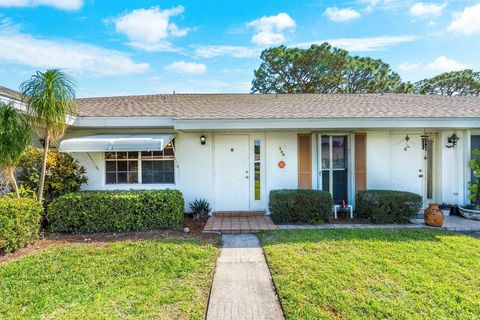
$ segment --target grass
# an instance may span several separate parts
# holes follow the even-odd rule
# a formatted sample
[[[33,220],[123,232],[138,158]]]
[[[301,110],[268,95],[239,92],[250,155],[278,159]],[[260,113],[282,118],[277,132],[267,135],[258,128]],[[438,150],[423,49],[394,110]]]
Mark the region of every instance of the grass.
[[[288,320],[290,319],[480,319],[480,239],[435,230],[411,229],[386,230],[370,229],[338,229],[330,230],[275,231],[260,233],[261,241]]]
[[[168,240],[122,241],[99,246],[80,244],[72,244],[35,253],[17,260],[0,264],[0,319],[203,319],[207,304],[208,295],[214,271],[217,249],[214,245],[197,240],[174,239]]]

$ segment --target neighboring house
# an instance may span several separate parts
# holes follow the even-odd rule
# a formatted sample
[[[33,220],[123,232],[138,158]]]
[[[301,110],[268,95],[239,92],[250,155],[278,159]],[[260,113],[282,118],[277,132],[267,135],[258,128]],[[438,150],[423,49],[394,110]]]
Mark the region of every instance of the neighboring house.
[[[21,93],[18,92],[4,87],[0,86],[0,103],[9,104],[11,104],[20,109],[25,110],[22,103],[21,104],[22,97]]]
[[[468,165],[471,149],[480,147],[480,98],[417,95],[371,94],[287,94],[283,95],[239,94],[163,94],[155,95],[77,99],[78,112],[59,147],[60,151],[69,152],[86,167],[89,183],[84,188],[89,190],[148,189],[177,188],[184,194],[187,204],[197,198],[206,198],[211,204],[214,211],[247,211],[268,210],[269,190],[288,188],[324,189],[331,192],[335,201],[353,204],[356,191],[366,189],[389,189],[411,191],[423,196],[425,204],[432,202],[462,204],[468,202],[468,185],[471,175]]]

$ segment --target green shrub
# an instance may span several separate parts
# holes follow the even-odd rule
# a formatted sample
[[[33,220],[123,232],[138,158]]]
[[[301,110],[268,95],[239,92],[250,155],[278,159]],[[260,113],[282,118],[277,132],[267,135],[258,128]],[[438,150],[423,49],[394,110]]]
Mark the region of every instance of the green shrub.
[[[414,193],[401,191],[383,190],[368,190],[358,192],[356,199],[356,213],[357,217],[366,219],[374,223],[408,223],[410,219],[414,218],[422,207],[422,197],[419,195]]]
[[[34,199],[2,197],[0,200],[0,251],[7,252],[12,252],[28,245],[32,243],[39,238],[40,224],[40,220],[43,213],[43,209],[42,205],[37,203]]]
[[[270,216],[275,223],[299,223],[316,224],[330,221],[332,217],[332,212],[333,202],[331,194],[329,192],[318,190],[272,190],[270,193],[270,197],[269,208],[272,216]]]
[[[47,168],[45,180],[44,197],[46,204],[50,203],[54,199],[66,193],[77,192],[81,190],[81,185],[87,183],[86,169],[78,163],[78,161],[68,154],[59,152],[55,150],[49,150],[47,161]],[[28,147],[17,166],[18,179],[21,185],[36,192],[38,191],[43,154],[43,149],[31,147]]]
[[[179,228],[184,215],[184,198],[179,190],[153,190],[151,191],[91,191],[66,194],[56,199],[49,205],[48,212],[49,227],[52,232],[67,233],[85,233],[118,232]]]
[[[192,212],[192,216],[193,220],[198,221],[196,220],[204,221],[208,219],[211,209],[209,204],[207,200],[205,199],[195,199],[195,201],[189,204],[190,208]]]

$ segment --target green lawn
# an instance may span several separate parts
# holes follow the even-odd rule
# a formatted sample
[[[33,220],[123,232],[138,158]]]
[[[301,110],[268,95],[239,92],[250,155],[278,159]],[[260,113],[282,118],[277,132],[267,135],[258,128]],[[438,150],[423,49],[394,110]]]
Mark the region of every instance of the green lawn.
[[[12,261],[0,264],[0,319],[203,319],[205,312],[217,254],[217,247],[199,240],[189,240],[174,238],[170,240],[125,241],[112,243],[101,247],[82,244],[70,244],[61,248],[49,249]]]
[[[421,229],[380,230],[364,229],[330,230],[275,231],[262,233],[260,236],[270,268],[288,319],[480,319],[480,239],[440,231]]]

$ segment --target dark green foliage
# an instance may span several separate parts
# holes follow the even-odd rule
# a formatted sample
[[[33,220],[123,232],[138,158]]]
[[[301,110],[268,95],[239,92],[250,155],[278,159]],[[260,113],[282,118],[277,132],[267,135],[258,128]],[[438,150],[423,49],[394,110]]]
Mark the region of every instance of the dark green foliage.
[[[184,217],[184,198],[179,190],[166,190],[138,191],[115,191],[81,192],[66,194],[56,199],[49,205],[48,212],[49,227],[52,232],[67,233],[85,233],[118,232],[164,229],[178,229]]]
[[[32,243],[39,238],[40,225],[40,221],[43,211],[42,205],[37,203],[34,199],[21,198],[0,197],[0,252],[12,252],[24,247]]]
[[[78,161],[68,154],[59,152],[55,150],[50,150],[48,154],[44,193],[44,199],[47,204],[56,198],[66,193],[77,192],[81,190],[81,185],[87,183],[88,179],[85,175],[86,169],[78,163]],[[29,147],[23,155],[17,168],[18,176],[21,185],[36,192],[38,191],[40,180],[40,174],[42,165],[43,149]]]
[[[203,199],[195,199],[195,201],[189,204],[190,208],[192,211],[192,216],[194,220],[204,220],[208,219],[208,216],[211,210],[211,209],[207,200]]]
[[[289,48],[282,46],[267,49],[262,52],[261,57],[262,62],[259,68],[254,71],[254,79],[252,83],[252,92],[267,93],[378,93],[382,92],[401,93],[410,93],[413,89],[413,84],[402,82],[399,75],[390,69],[389,65],[380,60],[367,57],[352,56],[345,50],[333,47],[326,42],[321,45],[312,45],[309,49]]]
[[[368,190],[358,192],[356,199],[356,217],[363,218],[373,223],[408,223],[410,219],[414,218],[422,207],[422,197],[417,194],[409,192],[388,190]]]
[[[329,222],[332,217],[333,199],[329,192],[318,190],[300,190],[295,189],[291,190],[272,190],[270,193],[270,197],[269,208],[272,216],[270,216],[275,223],[298,223],[315,224]]]
[[[416,83],[415,84],[415,93],[424,94],[432,94],[454,96],[452,95],[471,96],[476,96],[480,95],[480,72],[475,72],[472,70],[465,70],[461,71],[456,71],[446,72],[429,79],[425,79]]]

